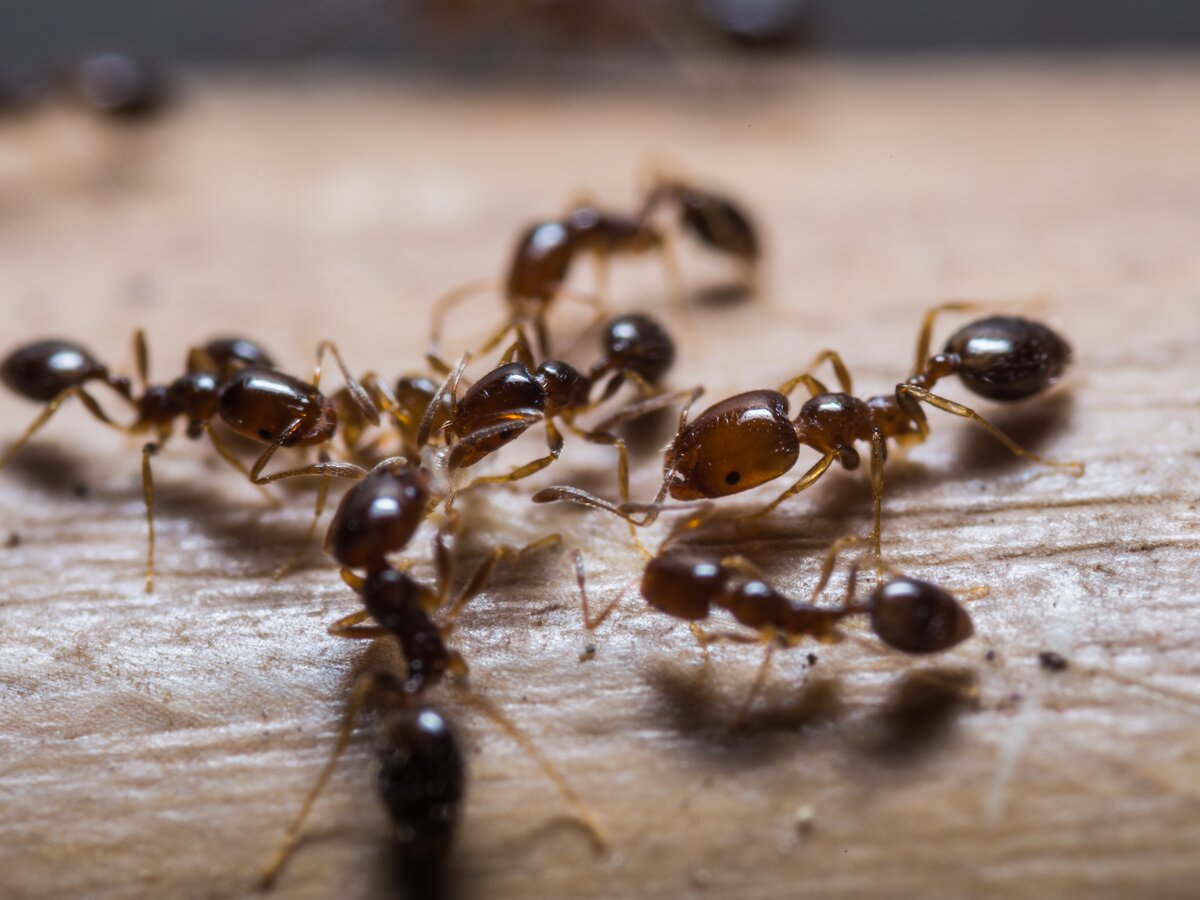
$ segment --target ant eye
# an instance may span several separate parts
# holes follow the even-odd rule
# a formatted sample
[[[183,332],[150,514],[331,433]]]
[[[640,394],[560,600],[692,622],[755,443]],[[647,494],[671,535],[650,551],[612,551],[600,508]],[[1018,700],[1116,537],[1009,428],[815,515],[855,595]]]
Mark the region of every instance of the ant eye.
[[[725,477],[725,483],[731,486],[739,483],[741,477],[739,472],[731,471]]]
[[[272,441],[272,435],[270,431],[266,429],[261,429],[257,432],[260,438],[265,441]]]

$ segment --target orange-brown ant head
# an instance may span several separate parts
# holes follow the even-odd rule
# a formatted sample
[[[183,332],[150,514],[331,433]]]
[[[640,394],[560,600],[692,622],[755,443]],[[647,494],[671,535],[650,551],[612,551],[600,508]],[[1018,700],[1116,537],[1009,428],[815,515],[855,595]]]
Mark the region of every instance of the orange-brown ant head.
[[[799,444],[795,428],[789,419],[787,398],[775,391],[762,390],[743,393],[719,402],[703,412],[680,433],[666,454],[665,469],[673,472],[669,492],[673,499],[690,500],[728,496],[745,491],[780,477],[794,466],[799,454]]]

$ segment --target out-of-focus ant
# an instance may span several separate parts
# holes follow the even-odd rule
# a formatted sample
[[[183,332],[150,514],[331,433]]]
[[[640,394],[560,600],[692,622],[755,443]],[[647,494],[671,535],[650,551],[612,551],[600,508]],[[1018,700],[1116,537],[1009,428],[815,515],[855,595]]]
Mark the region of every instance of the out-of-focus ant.
[[[749,560],[740,555],[720,555],[700,549],[676,546],[675,538],[699,524],[700,516],[685,522],[647,563],[640,584],[641,595],[651,607],[690,624],[691,631],[707,655],[707,646],[717,642],[766,644],[765,654],[738,719],[743,719],[764,683],[775,648],[793,647],[807,638],[830,645],[844,639],[839,625],[849,617],[866,615],[873,633],[888,647],[914,656],[943,652],[968,639],[974,633],[969,615],[951,594],[934,584],[904,575],[884,566],[887,574],[879,579],[865,603],[856,600],[858,560],[851,565],[843,602],[837,607],[818,606],[816,602],[832,575],[838,553],[845,547],[863,543],[863,538],[851,537],[836,541],[826,556],[821,574],[808,602],[792,599],[771,586]],[[576,550],[574,560],[586,629],[597,628],[621,602],[621,595],[594,617],[590,616],[582,554]],[[718,609],[727,611],[735,621],[754,632],[706,632],[698,625]]]
[[[410,877],[424,883],[434,878],[450,847],[465,781],[463,752],[444,714],[429,704],[424,693],[450,673],[464,679],[468,670],[465,660],[445,643],[464,607],[482,590],[496,565],[504,558],[517,559],[537,549],[560,543],[555,534],[519,550],[503,546],[492,549],[451,602],[451,563],[446,538],[457,522],[453,515],[435,537],[436,586],[429,586],[389,564],[387,557],[407,546],[426,514],[431,493],[425,472],[398,458],[379,463],[346,493],[330,525],[326,545],[342,569],[342,578],[359,593],[365,608],[332,624],[329,633],[343,638],[388,638],[400,645],[406,669],[403,676],[372,671],[355,687],[339,738],[329,760],[262,876],[263,886],[271,886],[298,840],[305,820],[349,743],[357,715],[370,703],[381,713],[379,750],[381,795],[395,824],[399,850]],[[516,724],[484,698],[466,690],[462,697],[482,711],[533,758],[576,812],[597,847],[605,847],[607,836],[597,817]]]
[[[829,349],[819,353],[809,370],[783,384],[778,391],[758,390],[736,395],[711,406],[689,424],[685,405],[675,437],[665,453],[663,484],[651,505],[616,505],[572,486],[556,486],[537,492],[534,502],[568,500],[612,512],[639,526],[654,521],[666,497],[684,501],[721,498],[746,491],[785,475],[796,464],[801,446],[809,446],[823,455],[804,475],[769,504],[748,516],[761,516],[817,481],[835,461],[852,470],[861,463],[856,441],[870,442],[874,519],[871,539],[876,560],[880,561],[883,472],[889,438],[904,444],[924,441],[929,427],[921,403],[974,421],[1015,454],[1044,465],[1070,469],[1082,475],[1083,463],[1054,461],[1029,452],[972,409],[931,392],[940,379],[956,374],[968,389],[985,398],[1007,402],[1025,399],[1041,393],[1059,378],[1070,360],[1070,345],[1047,326],[1018,317],[994,316],[970,323],[951,336],[940,354],[928,356],[933,323],[940,312],[974,309],[973,305],[954,301],[928,310],[919,334],[914,374],[889,393],[862,400],[852,395],[851,378],[839,354]],[[810,373],[825,360],[833,366],[841,391],[831,391]],[[803,385],[810,395],[794,420],[789,418],[788,393]]]

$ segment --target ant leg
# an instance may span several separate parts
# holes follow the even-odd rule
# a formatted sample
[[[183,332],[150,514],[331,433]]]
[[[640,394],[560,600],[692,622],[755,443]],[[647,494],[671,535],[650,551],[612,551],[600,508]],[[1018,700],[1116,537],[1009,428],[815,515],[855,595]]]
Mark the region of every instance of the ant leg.
[[[831,452],[822,456],[799,480],[777,497],[774,501],[758,510],[736,517],[740,519],[754,519],[759,518],[769,513],[787,499],[810,486],[820,478],[839,455],[835,452]]]
[[[628,451],[625,441],[618,436],[607,432],[584,431],[569,423],[568,428],[583,440],[593,444],[616,447],[618,454],[618,464],[617,468],[619,493],[622,504],[630,501]],[[639,550],[649,559],[653,556],[640,540],[637,534],[636,527],[632,521],[627,521],[632,539]]]
[[[298,843],[301,829],[312,808],[330,779],[341,756],[349,745],[355,722],[376,683],[375,677],[364,676],[355,686],[351,696],[339,735],[329,759],[321,771],[316,782],[304,800],[298,813],[287,829],[279,846],[262,872],[259,885],[262,890],[270,889]]]
[[[596,814],[568,783],[564,777],[541,752],[534,741],[527,735],[506,715],[484,697],[460,685],[460,695],[462,699],[479,709],[529,756],[555,786],[572,809],[589,835],[596,850],[601,851],[607,848],[609,840],[606,830]]]
[[[549,546],[561,545],[561,535],[554,533],[517,549],[507,545],[498,546],[489,551],[448,609],[442,625],[443,636],[450,634],[466,605],[478,595],[486,585],[498,563],[506,558],[516,562],[526,555]]]
[[[121,431],[129,431],[108,417],[96,400],[81,387],[74,386],[64,390],[50,400],[21,436],[0,457],[0,469],[4,468],[16,454],[47,422],[62,405],[66,401],[72,397],[78,397],[90,414],[103,423]]]
[[[425,410],[417,435],[417,447],[422,448],[428,443],[432,429],[432,424],[437,413],[446,403],[449,398],[450,416],[451,421],[455,416],[457,404],[457,391],[463,373],[471,358],[470,353],[464,353],[452,371],[447,375],[445,380]]]
[[[655,521],[674,477],[675,471],[673,467],[667,470],[654,501],[644,507],[639,506],[643,512],[642,519],[636,519],[630,514],[627,503],[620,507],[581,489],[569,486],[554,486],[543,489],[533,495],[532,501],[538,503],[566,500],[595,509],[606,511],[618,516],[640,527],[648,525]],[[672,440],[672,446],[686,428],[691,407],[703,393],[703,387],[693,388],[681,409],[677,430]],[[615,417],[601,424],[596,430],[605,429],[621,419]],[[651,402],[661,399],[654,398]]]
[[[344,583],[357,593],[361,593],[366,579],[358,575],[348,568],[343,567],[339,571],[339,575],[342,579]]]
[[[501,358],[500,365],[515,361],[519,362],[527,366],[531,371],[537,369],[537,364],[522,330],[515,341],[510,345]]]
[[[605,306],[611,305],[610,273],[610,254],[598,251],[592,253],[595,287],[595,294],[601,304]]]
[[[391,633],[386,629],[379,626],[364,626],[360,624],[371,617],[369,611],[363,609],[342,618],[328,626],[327,633],[331,636],[350,639],[370,639],[384,636]]]
[[[435,301],[431,323],[431,332],[426,357],[432,360],[440,360],[442,332],[445,319],[450,310],[472,295],[491,289],[497,289],[501,286],[495,278],[479,279],[460,286],[443,295]]]
[[[790,395],[798,385],[803,384],[811,397],[828,392],[828,388],[820,381],[806,372],[793,377],[779,386],[778,391],[786,397]]]
[[[273,507],[279,506],[279,502],[264,485],[254,482],[250,471],[221,438],[208,422],[204,422],[203,428],[214,448],[222,458],[236,469],[260,491],[266,501]]]
[[[816,355],[809,366],[808,371],[813,371],[822,363],[826,361],[830,362],[834,371],[842,392],[849,394],[853,394],[851,377],[848,368],[837,351],[830,349],[825,349]]]
[[[332,476],[327,475],[322,477],[318,490],[313,517],[311,521],[301,544],[293,556],[274,570],[271,576],[273,580],[278,580],[297,566],[308,550],[316,531],[318,523],[326,504]]]
[[[683,279],[673,236],[664,232],[661,241],[658,246],[658,253],[663,269],[670,305],[675,307],[691,326],[690,311],[687,305]]]
[[[328,351],[332,354],[340,370],[350,395],[372,425],[380,425],[380,418],[378,409],[357,379],[351,374],[334,342],[329,340],[323,340],[318,344],[317,355],[312,384],[314,388],[319,387],[324,353]]]
[[[864,538],[857,536],[845,536],[834,541],[827,552],[823,562],[821,573],[811,595],[810,602],[815,604],[820,594],[828,584],[835,566],[836,558],[845,547],[858,545],[864,543]],[[854,570],[856,574],[857,569],[855,564]]]
[[[926,402],[938,409],[976,422],[1016,455],[1027,458],[1037,463],[1049,466],[1074,470],[1076,477],[1083,476],[1085,469],[1084,464],[1080,462],[1052,460],[1033,453],[1027,450],[972,409],[963,405],[934,394],[927,390],[911,384],[899,384],[896,389],[898,401],[906,413],[912,414],[913,409],[918,413],[913,416],[923,437],[929,427],[916,401]]]
[[[356,480],[363,478],[368,471],[354,464],[331,461],[325,461],[280,471],[264,477],[261,473],[280,446],[296,433],[301,425],[301,420],[297,419],[284,428],[276,438],[258,458],[252,467],[249,474],[251,481],[258,486],[291,477],[328,475]]]
[[[493,484],[513,482],[530,476],[550,465],[561,456],[564,442],[562,435],[550,419],[544,419],[549,453],[503,475],[481,476],[468,483],[461,493],[483,484]],[[506,429],[512,426],[508,423],[502,423],[501,428]],[[471,439],[469,434],[464,440]]]
[[[876,569],[877,578],[881,576],[882,568],[881,536],[882,520],[883,478],[886,455],[886,439],[881,430],[876,429],[872,433],[871,471],[870,473],[873,503],[873,522],[871,540]]]
[[[148,383],[149,355],[147,340],[143,329],[137,328],[134,333],[132,341],[133,349],[135,370],[142,390],[146,389]]]
[[[924,313],[916,345],[916,352],[914,364],[910,377],[922,371],[928,362],[933,328],[938,315],[945,312],[969,312],[981,309],[982,303],[967,301],[950,301],[931,307]]]
[[[144,504],[147,523],[147,558],[145,578],[145,593],[152,593],[154,589],[154,577],[155,535],[153,511],[154,501],[154,493],[151,458],[159,450],[159,445],[152,443],[146,443],[142,451],[142,473]]]
[[[776,645],[773,639],[767,646],[749,691],[739,711],[732,724],[733,729],[744,725],[755,700],[765,684]]]
[[[579,590],[584,624],[587,631],[592,631],[599,627],[617,607],[622,601],[624,597],[624,591],[620,594],[593,618],[589,614],[589,601],[587,592],[583,556],[581,550],[575,549],[572,555],[576,578]]]

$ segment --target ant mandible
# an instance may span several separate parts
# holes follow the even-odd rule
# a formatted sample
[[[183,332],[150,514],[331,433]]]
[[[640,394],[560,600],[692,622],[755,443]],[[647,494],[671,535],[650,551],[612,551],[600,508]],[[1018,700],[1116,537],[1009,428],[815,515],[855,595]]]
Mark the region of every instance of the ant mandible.
[[[930,389],[941,379],[957,374],[967,389],[985,398],[1007,402],[1026,399],[1042,392],[1059,378],[1070,361],[1070,345],[1046,325],[1011,316],[993,316],[970,323],[952,335],[939,355],[928,356],[933,326],[939,312],[974,310],[976,305],[953,301],[928,310],[919,333],[914,373],[891,393],[862,400],[852,395],[850,375],[837,351],[822,350],[808,371],[784,383],[778,391],[760,390],[735,395],[710,407],[688,424],[689,403],[682,409],[678,430],[665,455],[663,481],[654,502],[641,508],[628,503],[620,507],[577,488],[559,485],[537,492],[533,502],[568,500],[612,512],[639,526],[654,521],[668,493],[675,500],[713,499],[740,493],[781,477],[796,464],[801,446],[811,446],[823,455],[801,478],[770,503],[746,517],[763,516],[788,498],[815,483],[836,460],[850,471],[861,463],[855,443],[863,440],[871,444],[871,479],[874,507],[871,542],[877,565],[881,560],[883,472],[889,438],[904,443],[922,442],[928,434],[928,422],[920,403],[975,421],[1013,453],[1045,465],[1083,471],[1083,463],[1054,461],[1026,450],[969,407],[934,394]],[[826,360],[833,366],[841,391],[831,392],[810,372]],[[811,394],[794,420],[788,419],[788,394],[802,384]],[[641,519],[630,514],[634,508],[644,510]]]
[[[424,692],[450,674],[466,677],[468,664],[445,643],[464,607],[482,590],[496,565],[504,558],[519,559],[532,551],[561,542],[555,534],[518,550],[505,546],[493,548],[451,603],[450,598],[451,564],[446,535],[457,526],[457,515],[451,516],[435,536],[436,587],[427,586],[389,563],[387,557],[407,546],[426,514],[431,495],[427,473],[399,457],[383,461],[347,491],[331,523],[325,544],[341,567],[343,579],[360,594],[365,609],[336,621],[328,630],[332,636],[357,639],[389,637],[400,645],[407,671],[403,679],[386,673],[371,673],[356,686],[339,738],[330,758],[262,876],[262,885],[270,887],[298,841],[304,822],[350,739],[357,715],[371,697],[383,712],[379,787],[385,803],[398,829],[402,859],[426,878],[448,853],[463,789],[465,767],[462,751],[444,716],[424,701]],[[508,717],[481,696],[463,694],[529,754],[574,809],[598,848],[608,844],[605,830],[591,810],[523,732]],[[439,610],[444,610],[440,623],[433,618]]]
[[[148,384],[149,354],[144,333],[139,329],[134,336],[135,367],[141,392],[135,396],[129,379],[115,377],[87,350],[68,341],[46,340],[19,347],[0,364],[0,376],[8,387],[22,397],[45,404],[42,411],[0,459],[2,469],[66,401],[76,396],[95,419],[127,434],[153,433],[157,437],[142,448],[142,479],[148,531],[145,590],[153,591],[155,538],[153,515],[154,493],[151,459],[173,434],[175,419],[186,419],[186,435],[195,440],[206,434],[219,455],[257,486],[274,479],[259,477],[278,447],[309,447],[329,442],[338,423],[334,407],[318,390],[323,353],[331,352],[368,416],[379,418],[367,395],[350,375],[333,343],[324,340],[319,347],[312,385],[273,369],[270,355],[254,342],[241,338],[219,338],[188,352],[187,372],[167,385]],[[107,384],[135,409],[136,417],[131,424],[119,424],[109,417],[86,389],[90,382]],[[248,470],[210,425],[217,418],[242,436],[269,446]],[[317,508],[323,506],[324,484]]]
[[[973,636],[971,618],[955,598],[939,586],[897,572],[887,567],[865,603],[855,601],[859,561],[852,563],[842,603],[833,609],[815,604],[830,579],[839,552],[846,547],[863,543],[863,538],[849,537],[835,541],[826,555],[821,575],[808,602],[794,600],[768,584],[755,566],[742,555],[722,556],[698,549],[674,546],[679,535],[698,526],[701,516],[690,519],[665,542],[645,566],[639,592],[650,607],[687,622],[707,658],[709,645],[720,641],[766,645],[764,656],[737,720],[742,721],[765,682],[774,650],[795,646],[806,637],[828,645],[844,639],[838,625],[849,616],[867,615],[873,632],[886,646],[913,656],[944,652]],[[613,611],[623,599],[620,595],[594,618],[590,616],[582,554],[577,550],[573,556],[586,629],[595,630]],[[716,609],[724,609],[739,623],[756,633],[706,632],[698,625]]]

